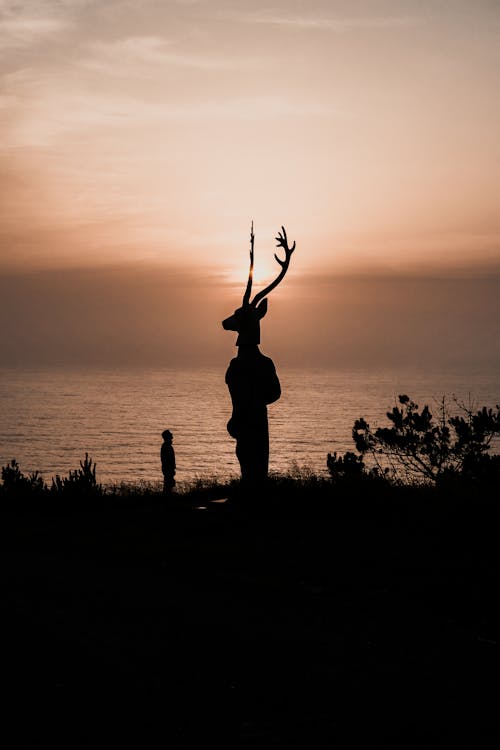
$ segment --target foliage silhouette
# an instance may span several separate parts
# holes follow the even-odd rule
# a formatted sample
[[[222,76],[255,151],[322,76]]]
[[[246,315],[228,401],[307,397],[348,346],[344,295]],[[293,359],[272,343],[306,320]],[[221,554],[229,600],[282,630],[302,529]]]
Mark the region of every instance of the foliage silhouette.
[[[89,495],[102,494],[102,486],[97,483],[96,474],[96,465],[89,456],[87,452],[84,459],[80,461],[80,467],[74,470],[70,470],[68,476],[63,478],[57,475],[52,479],[51,491],[54,493],[62,493],[72,495],[78,495],[85,494]]]
[[[437,483],[441,481],[459,478],[478,479],[493,479],[500,475],[500,457],[488,455],[494,437],[500,435],[500,408],[493,409],[484,407],[477,411],[462,403],[458,404],[462,414],[450,416],[445,398],[441,402],[438,418],[434,417],[427,404],[421,409],[407,394],[398,396],[399,405],[386,414],[392,426],[372,429],[365,419],[361,418],[355,421],[352,432],[354,443],[361,457],[370,456],[378,472],[389,473],[393,479],[401,481]]]
[[[36,471],[26,476],[21,471],[18,462],[14,459],[6,466],[2,467],[1,472],[4,493],[11,495],[39,495],[43,493],[46,488],[46,486],[41,475]]]
[[[387,478],[387,470],[382,471],[376,466],[369,469],[366,466],[362,455],[357,455],[350,451],[338,456],[337,452],[327,454],[327,466],[331,479],[333,483],[366,481],[367,479],[378,480]]]
[[[104,495],[105,491],[96,478],[96,465],[87,453],[78,468],[69,471],[68,476],[62,477],[57,474],[52,480],[50,486],[45,482],[38,471],[25,475],[21,470],[18,462],[14,459],[7,465],[1,468],[2,485],[0,483],[0,495],[10,499],[21,500],[28,503],[36,499],[51,499],[56,500],[68,497],[74,498],[78,497],[87,499]]]

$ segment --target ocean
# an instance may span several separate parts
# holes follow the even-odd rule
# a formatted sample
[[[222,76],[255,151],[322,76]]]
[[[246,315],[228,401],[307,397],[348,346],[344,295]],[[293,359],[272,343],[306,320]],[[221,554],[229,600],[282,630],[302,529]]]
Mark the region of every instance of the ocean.
[[[229,478],[239,475],[239,466],[234,452],[235,444],[225,429],[231,413],[230,398],[224,381],[225,369],[224,365],[217,369],[36,369],[0,368],[0,465],[4,466],[15,457],[24,473],[39,470],[46,481],[57,474],[64,475],[77,466],[86,453],[97,463],[97,479],[105,485],[160,483],[162,478],[159,457],[162,430],[169,428],[173,433],[179,486],[203,478]],[[411,371],[351,371],[292,369],[277,367],[283,391],[281,399],[269,407],[270,449],[270,471],[286,472],[295,465],[309,468],[319,474],[326,474],[326,460],[328,452],[353,450],[351,431],[355,418],[364,417],[372,426],[386,424],[385,412],[392,408],[399,394],[406,393],[421,405],[425,403],[437,410],[442,397],[446,396],[452,409],[456,410],[454,398],[474,406],[494,406],[500,402],[500,374],[465,375],[454,373],[431,373]]]

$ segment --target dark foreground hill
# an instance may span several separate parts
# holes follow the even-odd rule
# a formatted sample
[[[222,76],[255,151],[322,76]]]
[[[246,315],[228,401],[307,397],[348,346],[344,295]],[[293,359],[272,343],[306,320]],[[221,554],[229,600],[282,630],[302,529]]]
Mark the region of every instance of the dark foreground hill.
[[[500,637],[498,614],[498,512],[494,500],[478,497],[441,497],[409,489],[389,489],[372,498],[365,492],[330,492],[326,503],[304,493],[287,503],[286,494],[245,504],[204,502],[205,510],[185,498],[166,504],[158,497],[139,502],[35,508],[9,507],[1,513],[1,543],[3,558],[3,741],[14,745],[119,746],[126,741],[138,747],[194,746],[215,743],[233,747],[371,745],[498,744]]]

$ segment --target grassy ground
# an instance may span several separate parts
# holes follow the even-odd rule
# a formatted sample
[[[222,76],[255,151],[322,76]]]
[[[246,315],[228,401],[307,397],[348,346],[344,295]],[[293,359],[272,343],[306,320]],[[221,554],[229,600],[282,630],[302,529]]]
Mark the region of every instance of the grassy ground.
[[[214,502],[237,488],[203,487],[168,502],[151,492],[49,506],[5,502],[1,517],[3,625],[4,739],[17,745],[116,746],[128,740],[138,747],[179,746],[215,742],[233,747],[367,745],[499,744],[497,677],[500,673],[500,635],[498,615],[498,512],[493,497],[475,491],[438,493],[430,490],[343,485],[288,479],[245,501]]]

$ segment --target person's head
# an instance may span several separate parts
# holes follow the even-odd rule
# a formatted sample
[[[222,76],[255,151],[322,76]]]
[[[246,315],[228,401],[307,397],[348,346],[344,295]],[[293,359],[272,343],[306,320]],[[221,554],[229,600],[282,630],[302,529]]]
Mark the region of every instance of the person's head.
[[[166,430],[162,432],[162,436],[163,440],[167,442],[171,442],[173,439],[173,435],[169,429]]]

